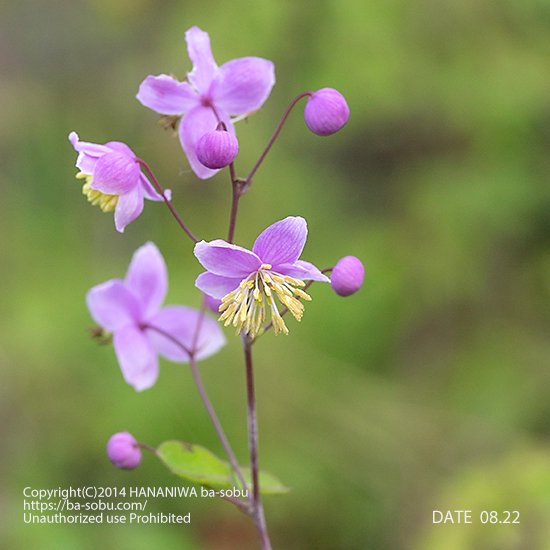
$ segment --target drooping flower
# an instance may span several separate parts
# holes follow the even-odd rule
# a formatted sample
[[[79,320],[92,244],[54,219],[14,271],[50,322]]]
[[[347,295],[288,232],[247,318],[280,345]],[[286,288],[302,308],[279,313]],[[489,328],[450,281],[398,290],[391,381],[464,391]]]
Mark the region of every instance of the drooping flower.
[[[157,381],[159,370],[158,354],[171,361],[183,363],[188,362],[194,345],[196,349],[194,356],[197,360],[204,359],[216,353],[225,343],[225,338],[217,323],[197,310],[182,306],[162,306],[167,292],[167,269],[163,258],[154,243],[147,243],[136,251],[124,280],[113,279],[92,288],[87,295],[87,304],[93,318],[105,330],[113,334],[113,342],[116,355],[126,382],[139,391],[149,388]],[[183,349],[175,341],[182,343]]]
[[[348,121],[350,112],[346,101],[342,94],[333,88],[323,88],[311,94],[307,101],[304,111],[304,116],[306,124],[311,131],[320,136],[327,136],[333,134],[341,129]]]
[[[331,273],[331,286],[336,293],[340,296],[345,297],[349,296],[357,292],[362,286],[364,278],[364,267],[362,263],[357,257],[351,256],[345,256],[338,261]]]
[[[168,75],[148,76],[141,84],[136,98],[145,106],[163,115],[183,116],[179,124],[179,137],[183,149],[195,174],[203,180],[215,175],[216,171],[206,167],[196,158],[196,146],[199,139],[206,133],[215,129],[220,121],[224,122],[228,131],[234,134],[234,128],[230,117],[243,116],[259,109],[268,97],[275,82],[273,62],[257,57],[245,57],[232,60],[218,67],[214,59],[211,49],[209,35],[197,27],[193,27],[186,31],[187,52],[193,64],[193,70],[187,74],[187,82],[181,82]]]
[[[119,232],[123,232],[126,226],[140,215],[143,209],[144,198],[154,201],[162,201],[163,199],[152,186],[148,179],[142,172],[136,156],[128,146],[121,142],[109,142],[105,144],[98,144],[80,141],[78,135],[72,131],[69,135],[69,141],[78,153],[76,166],[80,171],[76,177],[85,181],[82,191],[93,205],[98,205],[104,213],[114,211],[115,226]],[[169,201],[171,197],[170,190],[165,190],[166,196]]]
[[[258,236],[251,251],[239,246],[220,240],[208,242],[202,241],[196,244],[194,251],[196,257],[207,271],[199,275],[195,283],[198,288],[208,295],[223,300],[218,310],[222,313],[219,320],[225,322],[225,327],[232,323],[239,333],[244,333],[253,338],[260,332],[268,314],[270,314],[275,332],[288,334],[288,330],[278,308],[276,299],[289,310],[296,320],[300,321],[305,309],[300,299],[308,301],[312,299],[303,289],[305,280],[329,282],[329,278],[311,263],[299,259],[307,238],[307,222],[301,217],[288,217],[271,225]]]
[[[141,450],[137,441],[129,432],[120,432],[111,436],[106,447],[108,457],[112,464],[121,469],[134,469],[141,463]]]

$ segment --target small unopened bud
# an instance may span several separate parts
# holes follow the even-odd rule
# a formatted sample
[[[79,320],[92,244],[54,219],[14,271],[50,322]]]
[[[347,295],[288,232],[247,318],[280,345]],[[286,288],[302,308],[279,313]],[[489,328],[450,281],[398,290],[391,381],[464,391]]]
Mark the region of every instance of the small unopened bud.
[[[219,314],[219,306],[221,305],[222,301],[219,299],[213,297],[206,294],[203,294],[204,298],[204,302],[206,306],[209,309],[214,313]]]
[[[357,258],[353,256],[347,256],[340,259],[332,271],[331,276],[331,285],[336,294],[345,297],[353,294],[361,288],[364,278],[364,267],[361,261]]]
[[[117,467],[123,469],[134,469],[141,463],[141,451],[137,441],[129,432],[120,432],[112,435],[107,444],[107,455],[110,461]]]
[[[208,132],[201,137],[198,142],[196,148],[197,159],[206,167],[212,169],[219,169],[231,164],[237,155],[239,148],[237,139],[234,135],[227,131],[221,129]]]
[[[324,88],[312,93],[308,99],[305,107],[304,114],[306,124],[311,131],[316,134],[322,136],[328,136],[340,130],[347,122],[349,118],[350,111],[345,99],[337,90],[330,88]]]

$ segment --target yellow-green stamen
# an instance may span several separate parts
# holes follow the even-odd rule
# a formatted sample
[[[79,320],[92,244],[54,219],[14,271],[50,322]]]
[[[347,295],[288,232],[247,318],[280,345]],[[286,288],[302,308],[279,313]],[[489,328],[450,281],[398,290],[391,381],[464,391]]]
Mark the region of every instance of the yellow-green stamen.
[[[301,289],[306,285],[303,281],[271,271],[271,264],[262,264],[259,270],[250,275],[240,283],[239,287],[222,298],[222,303],[219,308],[221,315],[219,320],[224,322],[224,326],[233,325],[236,329],[237,334],[243,333],[253,338],[262,330],[266,315],[266,309],[270,311],[272,324],[276,334],[283,333],[288,334],[288,329],[277,307],[275,296],[287,308],[297,321],[301,320],[305,306],[298,298],[310,301],[311,297]]]
[[[82,192],[91,204],[99,206],[103,212],[110,212],[114,210],[118,202],[118,195],[111,195],[105,194],[97,190],[91,188],[92,179],[92,175],[79,172],[76,176],[76,178],[86,180],[82,188]]]

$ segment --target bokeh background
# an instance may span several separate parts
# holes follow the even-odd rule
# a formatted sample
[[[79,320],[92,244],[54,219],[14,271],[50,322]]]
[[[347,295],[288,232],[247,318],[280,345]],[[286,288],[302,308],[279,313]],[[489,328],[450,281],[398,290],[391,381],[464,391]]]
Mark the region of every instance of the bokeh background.
[[[84,294],[90,286],[123,274],[134,250],[149,239],[158,244],[170,268],[169,303],[200,304],[192,280],[201,271],[190,246],[162,205],[150,204],[123,236],[115,233],[112,218],[87,204],[74,177],[74,153],[66,138],[72,129],[89,141],[125,140],[152,165],[197,234],[210,240],[226,233],[230,190],[227,173],[202,183],[193,176],[175,138],[158,124],[158,117],[133,99],[145,75],[171,72],[183,79],[189,67],[183,31],[196,24],[209,32],[218,63],[247,54],[267,57],[276,64],[277,84],[263,110],[238,126],[241,149],[237,166],[242,174],[252,165],[290,99],[303,90],[334,86],[347,97],[353,116],[344,131],[327,139],[309,133],[297,108],[242,204],[236,239],[247,247],[265,226],[290,214],[306,217],[311,232],[304,257],[323,267],[350,253],[361,258],[366,266],[366,285],[357,296],[341,300],[324,285],[315,286],[302,324],[290,321],[290,337],[266,336],[255,349],[262,465],[293,489],[288,495],[264,499],[274,548],[301,549],[533,550],[550,548],[550,341],[548,337],[550,285],[549,153],[550,143],[550,3],[546,0],[360,0],[278,1],[20,0],[0,4],[0,250],[2,281],[0,287],[1,437],[0,546],[10,548],[255,549],[255,533],[245,518],[224,501],[150,499],[149,511],[192,512],[192,526],[24,526],[22,489],[94,485],[172,485],[180,483],[150,455],[133,473],[114,469],[105,458],[104,446],[111,433],[127,429],[152,446],[172,437],[198,443],[222,453],[185,366],[163,363],[158,385],[140,395],[124,383],[112,351],[90,340]],[[240,459],[246,461],[244,369],[238,339],[232,338],[224,351],[201,365],[205,382]],[[521,512],[521,525],[431,525],[433,509],[508,510]]]

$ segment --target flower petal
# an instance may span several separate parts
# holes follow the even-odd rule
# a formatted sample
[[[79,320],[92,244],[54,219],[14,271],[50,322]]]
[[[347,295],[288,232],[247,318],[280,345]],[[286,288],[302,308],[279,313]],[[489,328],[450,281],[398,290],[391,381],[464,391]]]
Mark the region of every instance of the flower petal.
[[[210,242],[201,241],[196,244],[194,250],[195,255],[204,268],[216,275],[233,278],[241,278],[241,280],[259,268],[262,263],[257,255],[250,251],[239,246],[228,243],[222,240],[215,240]]]
[[[196,147],[197,143],[202,136],[208,132],[215,130],[218,124],[218,120],[212,109],[201,105],[193,109],[186,114],[181,121],[179,127],[179,134],[182,147],[194,172],[200,179],[206,179],[211,177],[219,171],[217,170],[212,170],[203,165],[198,159],[196,155]],[[234,128],[228,117],[225,113],[217,111],[226,126],[228,131],[234,134]]]
[[[165,262],[159,250],[151,241],[136,250],[134,254],[126,275],[125,282],[126,287],[135,294],[142,307],[142,320],[148,319],[152,315],[157,312],[163,303],[166,296],[168,285],[168,276]]]
[[[224,277],[208,272],[204,272],[198,276],[195,282],[195,286],[206,294],[214,298],[220,299],[236,289],[242,280],[242,277],[236,278]]]
[[[146,199],[158,202],[162,202],[164,200],[162,196],[158,193],[152,185],[148,178],[142,173],[140,177],[140,181],[143,192]],[[172,194],[170,189],[164,189],[165,195],[168,200],[171,200]]]
[[[307,237],[307,224],[304,218],[290,216],[271,225],[260,234],[254,243],[253,250],[261,259],[263,263],[267,263],[273,265],[277,265],[289,263],[293,265],[300,256],[305,245]]]
[[[135,159],[117,151],[111,151],[101,156],[97,161],[93,174],[93,179],[91,183],[91,188],[106,194],[115,195],[120,195],[128,193],[134,189],[139,183],[140,177],[140,169]]]
[[[225,338],[222,331],[217,322],[198,310],[182,306],[168,306],[159,311],[148,323],[170,335],[174,340],[170,339],[154,329],[147,329],[147,333],[157,352],[167,359],[176,362],[189,362],[189,355],[185,350],[191,350],[196,343],[197,348],[196,359],[201,360],[214,354],[225,345]],[[195,343],[195,336],[198,326],[200,331]],[[182,346],[177,345],[174,341],[180,342]]]
[[[125,326],[134,324],[139,321],[140,313],[140,309],[139,302],[131,292],[127,289],[122,281],[118,279],[113,279],[96,286],[89,290],[86,297],[87,306],[95,322],[108,331],[113,332]]]
[[[79,137],[77,133],[73,131],[69,135],[69,140],[74,149],[78,152],[82,152],[95,157],[99,157],[104,154],[111,150],[105,145],[88,142],[80,141]]]
[[[139,216],[143,209],[143,192],[140,186],[129,193],[120,196],[117,203],[114,216],[116,229],[120,232],[124,232],[125,227]]]
[[[292,264],[281,264],[273,266],[273,270],[283,275],[288,275],[288,276],[303,280],[310,280],[322,282],[330,282],[330,279],[325,275],[314,265],[305,261],[299,260]]]
[[[194,26],[186,31],[185,36],[187,44],[188,55],[193,64],[193,70],[188,73],[188,81],[202,94],[207,92],[218,68],[212,54],[209,35],[198,27]]]
[[[161,114],[168,115],[181,115],[190,110],[201,102],[198,95],[187,82],[180,82],[168,75],[162,74],[157,76],[149,76],[145,78],[141,84],[136,98],[145,106]]]
[[[227,62],[221,66],[210,88],[210,94],[215,104],[231,115],[241,115],[259,109],[268,97],[275,82],[274,66],[272,62],[258,57],[244,57]]]
[[[222,330],[218,322],[207,315],[203,314],[204,316],[200,328],[200,332],[197,340],[197,344],[196,360],[203,360],[217,353],[226,343],[226,339]]]
[[[134,326],[128,326],[114,333],[113,340],[116,355],[123,375],[126,382],[134,387],[137,391],[141,391],[150,387],[155,383],[158,377],[159,369],[158,358],[152,345],[144,332]]]
[[[110,150],[119,152],[133,159],[137,158],[135,154],[128,145],[122,142],[114,141],[110,141],[105,144],[105,147],[108,147]]]
[[[69,135],[69,140],[74,149],[79,153],[76,163],[75,162],[77,168],[84,173],[88,174],[92,174],[98,159],[103,155],[111,151],[111,149],[105,145],[98,144],[80,141],[77,133],[72,131]]]

